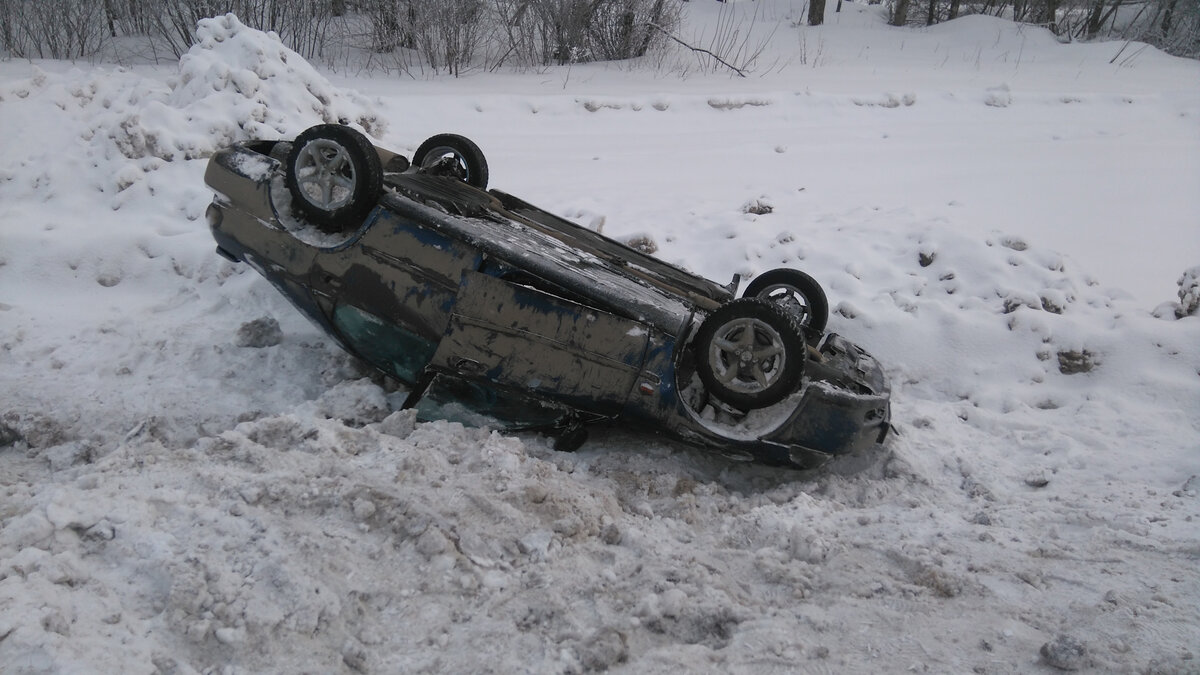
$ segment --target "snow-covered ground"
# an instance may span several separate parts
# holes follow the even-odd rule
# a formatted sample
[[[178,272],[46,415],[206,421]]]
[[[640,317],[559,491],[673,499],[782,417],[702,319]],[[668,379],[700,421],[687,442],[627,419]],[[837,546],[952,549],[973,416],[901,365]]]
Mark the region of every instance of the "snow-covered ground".
[[[753,35],[775,34],[749,79],[704,67],[682,52],[633,67],[598,65],[424,80],[319,72],[263,35],[226,20],[206,24],[205,40],[176,69],[0,62],[0,673],[512,672],[1033,672],[1065,668],[1114,672],[1196,673],[1200,659],[1200,317],[1175,318],[1179,278],[1200,259],[1200,64],[1145,50],[1115,44],[1061,45],[1046,31],[973,16],[925,30],[887,28],[875,8],[849,3],[821,29],[795,25],[802,2],[690,3],[686,36],[702,45],[720,11],[759,11]],[[447,130],[472,136],[488,154],[494,185],[620,239],[651,238],[660,257],[721,281],[783,265],[803,268],[825,284],[834,312],[830,327],[875,352],[890,373],[898,433],[884,450],[804,474],[742,465],[650,437],[600,431],[578,454],[555,453],[544,438],[414,420],[253,271],[217,258],[202,215],[211,195],[202,180],[207,152],[236,138],[286,136],[339,116],[357,121],[383,146],[410,153],[424,137]],[[283,337],[270,347],[240,346],[239,327],[262,316],[278,319]],[[745,212],[756,199],[774,208],[763,216]]]

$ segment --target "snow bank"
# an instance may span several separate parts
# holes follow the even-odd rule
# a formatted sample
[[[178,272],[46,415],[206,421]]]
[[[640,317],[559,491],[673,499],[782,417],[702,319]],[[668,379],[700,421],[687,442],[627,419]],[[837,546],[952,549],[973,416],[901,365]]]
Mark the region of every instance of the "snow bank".
[[[112,159],[113,149],[133,161],[115,170],[118,187],[127,187],[137,169],[149,170],[159,166],[154,161],[206,158],[217,148],[246,139],[291,137],[315,123],[351,123],[371,135],[383,134],[387,123],[380,119],[370,100],[356,93],[338,89],[295,52],[282,45],[277,35],[247,28],[232,13],[222,17],[200,20],[197,29],[198,42],[179,61],[178,72],[164,88],[162,82],[122,68],[112,73],[99,69],[87,76],[75,71],[62,75],[35,68],[31,79],[12,88],[7,95],[21,100],[34,95],[48,100],[87,126],[79,132],[105,159]]]
[[[180,59],[178,77],[170,82],[171,92],[160,102],[155,100],[133,113],[120,125],[123,134],[113,137],[127,156],[136,157],[148,154],[165,159],[207,157],[215,149],[243,139],[292,137],[318,122],[352,124],[371,135],[380,136],[386,129],[386,122],[380,119],[367,97],[337,89],[300,56],[282,44],[277,35],[248,28],[231,13],[221,17],[201,20],[197,27],[197,43]]]
[[[598,447],[578,455],[555,453],[540,439],[521,440],[449,423],[415,424],[406,412],[356,427],[326,413],[366,410],[355,402],[383,395],[362,382],[318,397],[308,412],[260,417],[184,448],[166,446],[148,433],[133,433],[109,454],[62,465],[51,480],[9,484],[10,511],[0,535],[0,594],[6,604],[0,660],[22,672],[89,671],[317,670],[354,672],[470,671],[485,663],[499,672],[581,672],[627,668],[629,672],[788,672],[808,668],[856,671],[935,664],[954,671],[1004,662],[1022,671],[1060,632],[1091,668],[1186,670],[1195,615],[1187,547],[1194,545],[1195,485],[1170,491],[1088,468],[1083,437],[1019,415],[1010,420],[941,403],[909,403],[895,452],[814,474],[780,474],[618,435],[601,436]],[[45,455],[8,453],[17,478],[33,477]],[[996,451],[1007,445],[1020,456],[1008,460]]]

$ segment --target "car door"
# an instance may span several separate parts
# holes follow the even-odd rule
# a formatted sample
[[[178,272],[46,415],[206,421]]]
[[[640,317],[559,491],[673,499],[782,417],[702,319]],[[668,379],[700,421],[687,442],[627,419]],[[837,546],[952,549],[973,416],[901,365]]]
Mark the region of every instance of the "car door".
[[[434,369],[460,376],[491,381],[500,386],[519,389],[596,414],[615,416],[622,408],[635,383],[645,357],[649,331],[640,323],[561,298],[540,290],[476,272],[466,272],[463,277],[457,300],[451,312],[448,327],[430,363]]]
[[[358,240],[320,255],[313,266],[310,281],[314,294],[344,343],[362,358],[410,385],[415,383],[432,355],[449,319],[449,312],[457,296],[463,270],[477,268],[482,257],[478,250],[426,225],[380,209],[377,219]]]

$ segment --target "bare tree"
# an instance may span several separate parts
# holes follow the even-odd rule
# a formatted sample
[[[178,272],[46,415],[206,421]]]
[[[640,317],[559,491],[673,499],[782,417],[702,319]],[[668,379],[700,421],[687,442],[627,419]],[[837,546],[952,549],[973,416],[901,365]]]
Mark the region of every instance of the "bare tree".
[[[439,3],[433,3],[420,14],[415,29],[418,48],[434,70],[443,69],[456,76],[472,64],[479,41],[485,7],[483,0],[445,0]]]
[[[128,36],[146,37],[155,53],[162,48],[178,58],[194,44],[196,24],[202,19],[233,13],[248,27],[276,32],[284,43],[307,58],[319,57],[330,48],[330,39],[340,40],[335,49],[364,48],[380,54],[409,49],[410,57],[435,70],[457,74],[472,66],[498,67],[505,63],[534,66],[593,60],[611,60],[641,57],[665,38],[650,25],[672,30],[679,24],[681,0],[0,0],[0,47],[9,55],[73,59],[94,54],[110,39]],[[338,29],[333,37],[329,30],[336,23]]]
[[[22,35],[17,30],[15,25],[16,15],[13,5],[16,4],[11,0],[0,0],[0,48],[10,55],[21,57],[26,55],[26,41],[18,38]]]
[[[399,47],[407,49],[415,48],[416,44],[413,27],[417,22],[417,4],[409,0],[364,0],[358,3],[358,10],[369,19],[371,27],[370,35],[372,40],[371,49],[378,52],[389,52]]]
[[[596,60],[621,60],[644,56],[663,36],[651,26],[673,30],[680,20],[680,7],[678,2],[665,0],[593,0],[590,20],[584,22],[587,27],[587,50]]]
[[[108,38],[104,30],[103,5],[78,0],[5,0],[0,16],[3,25],[0,29],[7,50],[17,56],[60,59],[72,59],[88,57],[97,52]]]
[[[1088,16],[1085,26],[1087,37],[1094,37],[1098,35],[1101,29],[1116,12],[1122,4],[1122,0],[1113,0],[1108,6],[1107,12],[1105,9],[1105,0],[1096,0]]]
[[[164,48],[178,58],[194,44],[197,21],[231,12],[249,27],[276,32],[284,43],[307,58],[330,58],[331,51],[362,49],[395,56],[434,70],[457,74],[470,67],[539,67],[583,61],[638,58],[675,37],[683,0],[0,0],[0,49],[9,56],[71,59],[96,57],[116,37],[139,36],[147,39],[155,55]],[[1178,55],[1200,57],[1200,0],[889,0],[889,23],[898,26],[914,23],[929,25],[965,14],[984,13],[1043,25],[1068,38],[1143,40]],[[809,0],[808,25],[822,25],[827,0]]]

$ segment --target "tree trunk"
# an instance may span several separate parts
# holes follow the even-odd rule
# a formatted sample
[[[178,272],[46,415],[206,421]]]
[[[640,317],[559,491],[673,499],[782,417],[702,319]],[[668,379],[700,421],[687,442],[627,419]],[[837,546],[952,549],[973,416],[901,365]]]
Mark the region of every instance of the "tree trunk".
[[[14,43],[12,25],[12,14],[7,4],[0,2],[0,46],[6,50],[13,56],[22,57],[23,55]]]
[[[902,26],[906,25],[910,0],[897,0],[893,10],[893,15],[891,19],[890,24],[894,26]]]
[[[1104,0],[1097,0],[1089,12],[1087,20],[1084,24],[1084,33],[1088,38],[1098,32],[1100,19],[1103,13]]]
[[[1167,5],[1161,25],[1161,32],[1164,37],[1168,36],[1170,32],[1177,3],[1177,0],[1170,0]]]
[[[809,8],[808,19],[808,25],[813,26],[818,26],[823,24],[825,9],[825,0],[811,0]]]
[[[1104,11],[1104,0],[1098,0],[1091,13],[1087,24],[1086,35],[1090,38],[1098,34],[1103,26],[1112,16],[1122,4],[1122,0],[1113,0],[1113,4],[1109,8],[1107,12]]]
[[[1038,13],[1035,17],[1035,23],[1047,25],[1053,31],[1057,33],[1055,29],[1057,14],[1057,10],[1059,6],[1059,0],[1042,0]]]
[[[959,14],[961,5],[961,0],[951,0],[949,11],[948,20],[952,20],[957,18]]]
[[[933,25],[936,21],[937,7],[938,0],[929,0],[928,4],[926,21],[926,25],[929,26]]]
[[[115,12],[111,0],[104,0],[103,7],[110,36],[114,38],[118,36],[115,27]]]
[[[1014,0],[1013,5],[1013,21],[1022,22],[1025,20],[1028,10],[1028,4],[1027,0]]]
[[[648,52],[652,39],[655,34],[649,30],[644,30],[641,42],[635,54],[638,57],[643,56]],[[657,0],[654,5],[650,14],[651,22],[657,25],[661,23],[662,17],[665,10],[665,0]]]

